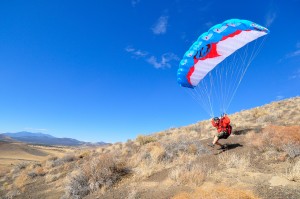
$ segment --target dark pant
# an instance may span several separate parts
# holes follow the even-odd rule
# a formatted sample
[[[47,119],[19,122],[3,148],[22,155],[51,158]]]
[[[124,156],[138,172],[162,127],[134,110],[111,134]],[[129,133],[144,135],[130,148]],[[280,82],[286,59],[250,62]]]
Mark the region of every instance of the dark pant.
[[[230,134],[225,131],[221,131],[223,132],[218,133],[217,137],[220,139],[227,139],[228,138]]]

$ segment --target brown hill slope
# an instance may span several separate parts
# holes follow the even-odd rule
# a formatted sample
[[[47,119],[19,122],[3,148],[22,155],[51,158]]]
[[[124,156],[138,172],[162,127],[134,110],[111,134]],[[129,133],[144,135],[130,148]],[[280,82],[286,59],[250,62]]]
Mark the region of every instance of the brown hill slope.
[[[300,198],[300,129],[299,120],[300,98],[296,97],[230,115],[234,128],[234,134],[221,142],[228,144],[228,150],[224,151],[207,147],[207,143],[211,142],[211,136],[214,131],[209,121],[202,121],[189,126],[171,129],[146,136],[138,136],[136,140],[129,140],[125,143],[117,143],[111,146],[92,149],[78,150],[73,154],[67,154],[61,158],[53,157],[44,162],[18,166],[13,169],[6,175],[0,179],[0,196],[18,198],[170,198],[222,198],[226,199],[237,198],[289,198],[293,199]]]

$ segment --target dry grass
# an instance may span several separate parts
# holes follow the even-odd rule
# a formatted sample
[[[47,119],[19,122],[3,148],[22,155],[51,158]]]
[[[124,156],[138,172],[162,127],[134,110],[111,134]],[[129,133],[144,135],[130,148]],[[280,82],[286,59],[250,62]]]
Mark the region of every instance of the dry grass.
[[[28,171],[22,171],[16,178],[14,182],[14,185],[18,188],[22,188],[29,182],[30,178],[30,177],[27,172]]]
[[[189,193],[185,192],[179,194],[173,197],[172,199],[196,199],[194,198],[201,199],[259,199],[252,191],[248,190],[239,189],[225,186],[226,185],[215,185],[214,187],[208,188],[200,188],[196,189],[193,193]]]
[[[120,180],[122,176],[129,173],[129,169],[124,162],[114,155],[112,154],[103,154],[103,155],[92,157],[89,160],[82,164],[80,168],[71,173],[68,177],[66,188],[65,196],[69,198],[80,198],[90,193],[102,188],[108,188],[112,186]]]
[[[0,179],[5,176],[7,175],[5,174],[8,174],[10,170],[7,168],[1,168],[0,171]]]
[[[74,161],[78,158],[72,153],[65,154],[63,157],[59,158],[55,156],[53,156],[49,158],[48,159],[46,163],[46,166],[49,168],[51,168],[65,164],[65,163]]]
[[[177,167],[170,172],[169,177],[171,179],[177,183],[180,184],[188,185],[199,186],[204,182],[206,178],[211,172],[208,167],[204,165],[192,164],[185,164],[185,165]]]
[[[300,126],[268,126],[260,133],[258,133],[252,132],[245,136],[247,140],[251,140],[250,144],[255,147],[262,151],[270,151],[270,149],[273,149],[279,152],[286,152],[289,156],[293,158],[299,155],[300,155]]]
[[[290,166],[286,171],[285,177],[289,180],[292,181],[300,181],[300,160],[299,160],[294,164],[290,165]]]
[[[235,153],[233,153],[225,152],[218,156],[219,164],[219,165],[228,169],[231,168],[236,168],[243,171],[250,167],[250,154],[239,155]]]
[[[141,146],[146,144],[149,143],[157,141],[158,140],[154,137],[150,136],[138,135],[140,136],[137,136],[136,140]]]

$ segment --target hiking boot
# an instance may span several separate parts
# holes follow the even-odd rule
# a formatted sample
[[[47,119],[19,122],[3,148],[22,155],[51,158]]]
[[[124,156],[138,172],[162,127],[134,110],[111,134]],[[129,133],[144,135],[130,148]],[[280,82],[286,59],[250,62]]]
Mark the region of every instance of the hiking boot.
[[[227,146],[223,145],[222,145],[219,150],[223,150],[227,149]]]
[[[207,145],[211,147],[214,148],[214,144],[210,144],[212,143],[209,144]]]

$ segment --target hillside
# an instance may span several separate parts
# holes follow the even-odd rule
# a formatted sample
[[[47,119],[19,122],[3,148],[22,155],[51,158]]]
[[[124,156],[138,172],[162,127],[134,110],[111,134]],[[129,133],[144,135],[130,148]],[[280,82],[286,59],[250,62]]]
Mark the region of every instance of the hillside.
[[[23,131],[24,132],[10,133],[6,133],[0,134],[0,140],[4,141],[13,142],[17,141],[22,142],[34,144],[45,145],[68,146],[100,146],[108,144],[109,143],[101,142],[93,143],[80,141],[75,139],[69,138],[58,138],[48,134],[40,133],[35,133]]]
[[[220,141],[229,147],[226,151],[220,150],[216,147],[212,149],[206,145],[212,141],[211,137],[215,130],[211,125],[209,120],[199,122],[195,124],[179,128],[173,128],[147,136],[141,135],[134,140],[129,140],[125,143],[116,143],[110,146],[80,149],[75,149],[61,156],[48,156],[44,161],[18,164],[0,178],[0,196],[4,198],[84,198],[88,199],[101,198],[172,198],[176,199],[199,198],[212,199],[216,198],[229,199],[249,199],[266,198],[280,199],[285,198],[296,199],[300,197],[300,97],[274,102],[263,106],[229,115],[232,121],[234,133],[226,140]]]
[[[53,155],[61,157],[66,153],[69,151],[72,151],[72,149],[67,147],[40,146],[25,144],[27,143],[17,142],[12,141],[14,140],[9,139],[6,141],[0,141],[0,176],[8,170],[13,166],[20,164],[27,163],[38,163],[44,161],[49,158],[49,156]]]

